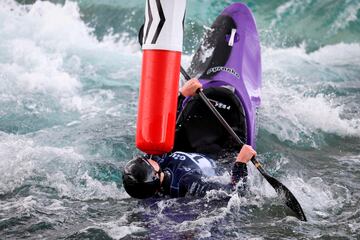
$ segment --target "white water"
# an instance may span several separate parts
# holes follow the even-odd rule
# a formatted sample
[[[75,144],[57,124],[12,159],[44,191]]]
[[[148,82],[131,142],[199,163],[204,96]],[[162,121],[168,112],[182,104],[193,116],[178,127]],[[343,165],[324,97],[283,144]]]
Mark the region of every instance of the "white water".
[[[103,181],[96,178],[92,172],[94,164],[120,167],[122,163],[137,152],[131,142],[134,136],[137,93],[139,82],[141,53],[136,41],[123,36],[109,34],[102,42],[96,39],[92,29],[83,22],[77,3],[68,2],[63,6],[41,1],[27,7],[20,6],[11,1],[0,1],[0,195],[6,195],[26,185],[34,185],[54,189],[57,198],[44,203],[42,198],[33,196],[21,197],[13,201],[0,201],[1,208],[9,211],[15,209],[22,213],[43,209],[67,215],[66,200],[85,201],[130,201],[128,195],[112,181]],[[350,115],[346,112],[357,107],[350,101],[352,96],[337,96],[338,92],[345,88],[360,89],[359,83],[352,77],[359,73],[360,44],[341,44],[326,46],[310,54],[306,53],[305,46],[281,49],[263,47],[263,79],[262,104],[259,113],[259,128],[272,134],[282,142],[300,143],[320,150],[326,143],[326,136],[333,134],[341,138],[360,137],[360,115]],[[304,166],[289,174],[283,174],[277,177],[288,186],[302,204],[311,224],[328,226],[331,222],[331,216],[339,214],[349,205],[354,204],[349,186],[345,186],[341,183],[329,183]],[[272,206],[282,206],[271,186],[251,166],[250,173],[251,196],[241,197],[233,195],[227,205],[199,215],[195,220],[188,220],[181,223],[173,222],[175,230],[182,232],[190,229],[201,229],[198,236],[202,238],[211,237],[211,226],[219,224],[230,216],[236,217],[243,207],[249,207],[248,216],[258,209],[265,211]],[[119,239],[127,235],[145,231],[141,223],[131,221],[127,216],[136,213],[149,213],[154,206],[142,209],[131,209],[120,216],[118,221],[112,220],[96,222],[90,225],[105,230],[112,238]],[[266,162],[275,173],[281,170],[286,172],[295,162],[285,154],[273,157],[275,167]],[[179,203],[173,200],[165,200],[158,203],[159,212],[156,221],[163,222],[168,220],[165,210],[178,207]],[[225,196],[220,192],[212,192],[204,200],[205,205]],[[359,225],[357,220],[345,224],[355,232],[359,230]],[[360,156],[349,154],[343,161],[351,160],[357,164]],[[294,217],[283,217],[280,221],[298,224]],[[201,201],[194,200],[184,205],[197,208]],[[131,137],[119,140],[113,146],[111,140],[126,136]],[[317,231],[310,231],[308,237],[318,237]],[[118,147],[121,151],[121,159],[114,153]],[[265,161],[268,153],[258,156]],[[188,63],[191,56],[185,56],[184,60]],[[329,92],[322,92],[323,88],[330,88]],[[249,223],[244,228],[254,226]],[[81,228],[84,232],[89,228]]]
[[[339,67],[359,65],[360,55],[360,44],[346,44],[342,43],[336,45],[324,47],[313,53],[309,54],[305,53],[305,46],[297,48],[279,49],[265,48],[263,51],[263,77],[262,106],[260,112],[260,126],[275,134],[282,140],[289,140],[296,143],[304,141],[313,146],[318,146],[316,140],[312,139],[314,135],[322,132],[327,133],[336,134],[340,136],[360,136],[360,117],[358,116],[348,119],[344,114],[347,102],[341,102],[339,97],[331,93],[322,93],[321,90],[327,87],[334,88],[351,87],[356,89],[360,87],[359,83],[339,78],[342,69]]]

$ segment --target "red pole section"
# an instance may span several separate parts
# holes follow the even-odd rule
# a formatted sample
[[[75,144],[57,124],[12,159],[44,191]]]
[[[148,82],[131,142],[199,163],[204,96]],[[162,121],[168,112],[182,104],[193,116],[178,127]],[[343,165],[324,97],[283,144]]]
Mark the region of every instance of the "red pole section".
[[[137,119],[136,146],[142,151],[147,153],[156,155],[168,152],[173,148],[175,131],[177,99],[178,91],[183,35],[183,23],[185,14],[186,0],[148,0],[146,3],[144,31],[143,34],[143,51],[142,68]]]

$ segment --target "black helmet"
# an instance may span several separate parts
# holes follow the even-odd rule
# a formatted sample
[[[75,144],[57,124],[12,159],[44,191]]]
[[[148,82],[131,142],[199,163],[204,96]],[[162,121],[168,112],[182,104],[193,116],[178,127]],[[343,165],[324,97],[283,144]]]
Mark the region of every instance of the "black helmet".
[[[156,191],[160,189],[160,174],[157,172],[155,170],[145,157],[139,157],[130,161],[125,165],[122,177],[123,181],[123,185],[127,193],[132,197],[142,199],[148,198],[154,195]]]

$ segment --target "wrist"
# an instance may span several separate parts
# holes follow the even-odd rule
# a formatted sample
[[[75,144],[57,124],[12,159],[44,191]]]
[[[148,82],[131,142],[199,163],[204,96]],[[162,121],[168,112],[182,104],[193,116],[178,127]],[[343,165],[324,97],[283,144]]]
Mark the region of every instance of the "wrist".
[[[246,166],[246,163],[241,162],[239,161],[235,161],[234,166],[235,167],[241,167]]]
[[[180,92],[181,96],[186,97],[188,97],[192,95],[189,93],[189,89],[185,88],[181,89],[180,88]]]
[[[236,163],[238,163],[247,164],[248,160],[246,159],[240,158],[236,158],[235,164]]]

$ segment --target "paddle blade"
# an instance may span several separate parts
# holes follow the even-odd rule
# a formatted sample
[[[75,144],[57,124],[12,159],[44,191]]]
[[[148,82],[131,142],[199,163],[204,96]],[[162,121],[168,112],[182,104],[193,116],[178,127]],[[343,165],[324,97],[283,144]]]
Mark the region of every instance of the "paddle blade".
[[[286,186],[285,186],[280,182],[274,178],[269,175],[262,169],[261,173],[271,185],[280,196],[284,196],[286,205],[296,214],[297,218],[301,220],[302,221],[307,221],[306,217],[303,211],[301,206],[295,197]]]

